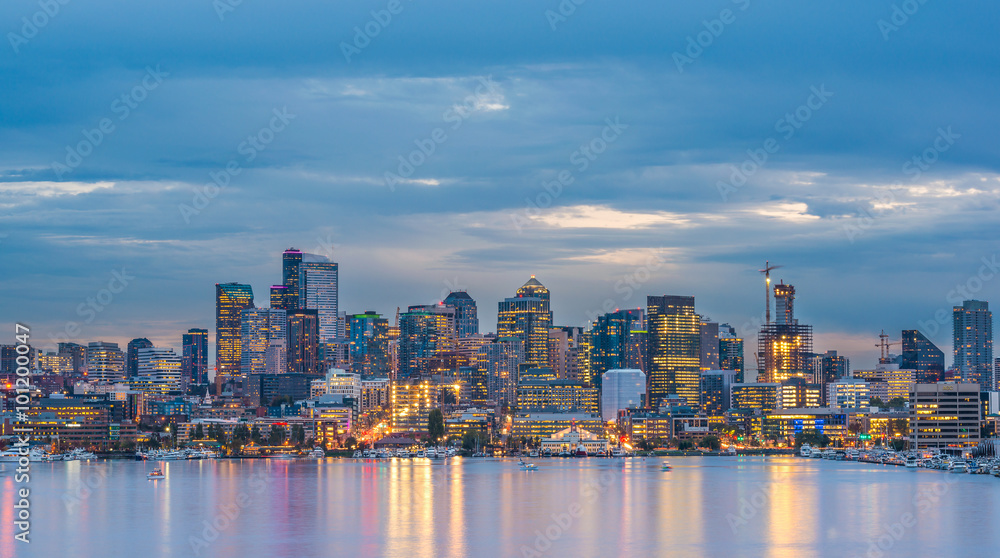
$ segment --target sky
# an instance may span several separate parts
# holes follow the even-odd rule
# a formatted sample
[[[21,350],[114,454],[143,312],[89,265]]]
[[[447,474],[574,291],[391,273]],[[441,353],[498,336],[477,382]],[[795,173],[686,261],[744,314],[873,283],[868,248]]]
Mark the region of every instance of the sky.
[[[921,329],[950,355],[950,307],[966,298],[997,301],[999,184],[997,92],[1000,78],[999,6],[992,2],[728,0],[624,3],[595,0],[446,2],[387,1],[266,3],[253,0],[182,0],[159,4],[104,0],[66,3],[10,0],[0,10],[0,317],[13,340],[15,322],[28,324],[36,345],[49,350],[59,341],[152,339],[156,345],[179,347],[181,333],[192,327],[214,328],[214,283],[235,281],[252,284],[259,306],[266,306],[268,285],[281,282],[281,251],[290,247],[329,256],[340,264],[340,307],[350,313],[375,310],[391,317],[397,308],[440,301],[450,289],[465,289],[478,301],[482,332],[495,330],[496,304],[535,274],[551,291],[556,324],[582,325],[602,311],[645,305],[646,294],[694,295],[698,313],[733,325],[746,337],[748,362],[764,307],[761,269],[766,261],[782,266],[771,277],[796,285],[796,317],[815,327],[815,351],[838,350],[857,368],[874,367],[880,330],[898,341],[901,329]]]

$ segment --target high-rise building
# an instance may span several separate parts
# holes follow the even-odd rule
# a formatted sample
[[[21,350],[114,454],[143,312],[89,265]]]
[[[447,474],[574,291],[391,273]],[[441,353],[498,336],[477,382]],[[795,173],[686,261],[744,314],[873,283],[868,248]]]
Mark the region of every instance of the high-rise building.
[[[577,381],[561,379],[552,379],[526,375],[519,378],[517,389],[517,410],[518,414],[537,412],[580,412],[593,413],[598,411],[598,393],[596,389]]]
[[[965,300],[962,306],[953,307],[954,366],[960,371],[963,382],[976,383],[989,390],[997,390],[997,383],[993,376],[993,324],[992,313],[989,309],[988,302],[975,300]]]
[[[776,383],[741,383],[732,385],[732,408],[739,409],[759,409],[765,414],[773,412],[778,407],[778,396],[780,384]]]
[[[502,337],[482,346],[478,349],[477,362],[480,372],[486,376],[487,382],[487,396],[489,400],[494,401],[499,405],[507,404],[512,406],[516,404],[516,390],[519,379],[519,367],[523,364],[525,359],[523,345],[520,339],[512,337]]]
[[[281,309],[259,308],[247,308],[241,312],[241,376],[246,379],[252,374],[275,374],[287,372],[287,359],[288,321],[286,311]],[[270,361],[271,367],[267,367]]]
[[[298,309],[316,309],[319,321],[319,334],[321,342],[329,342],[344,337],[343,330],[339,323],[340,316],[338,305],[338,264],[323,256],[301,252],[298,279],[298,292],[299,296]]]
[[[288,335],[287,354],[288,373],[313,374],[322,373],[320,362],[319,322],[317,311],[313,309],[300,309],[287,313],[287,329]]]
[[[217,393],[221,394],[223,385],[239,377],[241,365],[241,313],[245,308],[254,308],[254,299],[251,285],[236,283],[216,284],[216,373],[215,380]]]
[[[719,342],[720,332],[719,323],[712,322],[702,316],[700,319],[700,351],[699,366],[701,371],[720,369],[720,344]]]
[[[392,409],[391,424],[393,432],[428,432],[429,413],[437,407],[439,387],[428,379],[419,379],[415,378],[391,383],[390,392],[390,404]]]
[[[822,406],[824,397],[823,392],[823,385],[808,383],[806,379],[799,377],[791,377],[782,382],[778,389],[778,408],[782,409],[803,408],[818,407]]]
[[[774,291],[776,310],[776,322],[763,325],[758,336],[758,351],[757,356],[758,380],[766,382],[781,382],[792,377],[811,378],[813,371],[811,367],[812,347],[812,326],[799,324],[793,313],[793,305],[795,290],[793,286],[781,283],[774,285]]]
[[[99,341],[89,343],[87,349],[87,378],[96,382],[116,383],[125,380],[125,358],[117,343]]]
[[[915,384],[909,395],[909,416],[910,450],[919,450],[935,448],[968,448],[978,445],[980,437],[980,387],[973,383],[949,382],[939,382],[931,384]]]
[[[270,307],[274,309],[293,310],[298,306],[292,301],[289,287],[282,285],[272,285],[270,288]]]
[[[867,381],[858,378],[842,377],[826,385],[827,398],[827,406],[848,409],[867,409],[870,405],[870,400],[872,396],[870,385]]]
[[[146,348],[153,347],[153,343],[148,338],[137,338],[132,340],[127,344],[126,359],[126,377],[131,378],[137,375],[138,371],[138,350],[141,348]]]
[[[498,337],[513,337],[521,340],[524,348],[525,363],[534,366],[546,366],[548,354],[548,331],[553,323],[553,316],[550,307],[550,291],[533,276],[515,292],[515,297],[506,299],[498,304],[498,316],[497,333]]]
[[[589,376],[584,372],[586,366],[585,348],[582,339],[585,335],[581,327],[569,326],[551,328],[549,332],[548,343],[548,366],[554,369],[558,378],[582,382],[590,386]]]
[[[721,369],[702,371],[700,375],[700,408],[702,412],[711,417],[719,417],[731,408],[732,396],[732,386],[737,383],[738,371]]]
[[[632,408],[641,408],[645,405],[646,385],[646,374],[639,369],[613,369],[604,373],[601,384],[601,416],[604,421],[615,421],[619,411]]]
[[[182,335],[182,376],[187,383],[194,384],[208,384],[208,329],[192,328]]]
[[[720,359],[719,368],[723,370],[733,370],[737,372],[736,382],[744,382],[744,340],[736,334],[736,330],[728,324],[720,324],[719,329],[719,353]]]
[[[647,374],[649,405],[655,408],[662,399],[670,395],[676,395],[683,399],[691,406],[699,405],[700,361],[700,320],[694,309],[694,296],[647,296],[647,325],[649,345]]]
[[[595,377],[601,376],[606,372],[613,369],[627,369],[634,368],[642,370],[643,366],[636,366],[637,362],[629,363],[630,340],[634,340],[632,331],[643,331],[645,327],[644,311],[640,309],[626,309],[604,314],[597,317],[590,329],[591,339],[593,344],[591,352],[591,364]],[[634,354],[637,347],[633,347],[633,355],[636,359],[641,358],[642,354]],[[596,383],[600,388],[600,378],[596,378]]]
[[[456,334],[458,338],[466,338],[479,333],[479,322],[477,312],[477,306],[475,301],[466,291],[453,291],[444,299],[443,304],[455,308]]]
[[[628,343],[626,349],[625,368],[642,370],[644,371],[648,369],[648,351],[649,341],[648,332],[644,330],[633,330],[629,332]]]
[[[902,340],[900,360],[900,368],[916,370],[917,383],[933,383],[944,380],[945,362],[944,353],[934,343],[929,340],[918,330],[903,330],[901,336]]]
[[[290,248],[283,253],[282,260],[282,272],[283,284],[287,289],[287,299],[285,310],[290,311],[298,309],[300,297],[299,288],[299,271],[303,256],[302,252],[293,248]]]
[[[387,377],[391,368],[389,351],[388,320],[373,311],[363,313],[350,316],[349,323],[350,362],[352,371],[366,378],[374,376]]]
[[[133,388],[139,391],[162,394],[180,391],[184,388],[181,376],[181,360],[172,348],[165,348],[149,347],[138,349],[138,363],[137,376],[129,381]]]
[[[455,350],[455,308],[441,304],[435,305],[420,305],[410,306],[407,312],[400,315],[398,349],[399,367],[397,373],[398,378],[412,377],[427,373],[429,361],[439,354]]]
[[[58,345],[58,355],[67,355],[71,357],[73,361],[73,376],[79,377],[86,376],[87,370],[87,358],[86,353],[87,347],[76,343],[68,342],[60,342]]]
[[[59,354],[50,352],[39,356],[39,361],[38,368],[47,373],[55,374],[66,377],[72,376],[74,372],[73,361],[72,356],[67,354]]]

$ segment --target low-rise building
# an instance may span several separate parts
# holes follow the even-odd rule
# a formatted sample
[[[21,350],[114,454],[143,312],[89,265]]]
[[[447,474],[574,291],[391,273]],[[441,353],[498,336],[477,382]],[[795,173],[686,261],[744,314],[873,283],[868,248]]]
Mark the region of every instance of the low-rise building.
[[[940,382],[931,384],[914,384],[909,394],[909,414],[910,448],[915,450],[952,448],[957,449],[975,446],[979,443],[981,415],[979,385],[972,383],[950,382]]]

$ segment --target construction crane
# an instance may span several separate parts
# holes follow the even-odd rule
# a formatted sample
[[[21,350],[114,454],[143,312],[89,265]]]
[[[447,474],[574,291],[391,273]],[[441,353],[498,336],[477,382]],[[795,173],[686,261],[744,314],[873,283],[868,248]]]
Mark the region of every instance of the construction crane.
[[[776,269],[783,267],[782,265],[770,265],[766,260],[764,269],[758,270],[765,275],[765,293],[766,315],[766,324],[770,324],[770,271]]]
[[[885,333],[884,328],[879,335],[880,340],[879,344],[875,345],[875,346],[880,348],[880,355],[879,364],[885,364],[889,363],[889,346],[902,344],[900,342],[888,342],[889,335]]]

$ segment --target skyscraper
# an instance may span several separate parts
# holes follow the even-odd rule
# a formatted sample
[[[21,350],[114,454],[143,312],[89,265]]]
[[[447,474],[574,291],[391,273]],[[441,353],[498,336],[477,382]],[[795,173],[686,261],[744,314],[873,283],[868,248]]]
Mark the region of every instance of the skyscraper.
[[[317,310],[312,309],[300,309],[287,313],[287,330],[288,334],[287,357],[288,369],[290,373],[307,374],[321,373],[319,355],[319,323]]]
[[[609,370],[618,369],[642,369],[642,367],[633,365],[628,362],[629,344],[633,331],[640,331],[644,329],[644,311],[640,309],[624,309],[598,316],[591,327],[591,340],[593,344],[591,354],[591,363],[595,377],[599,377]]]
[[[738,371],[721,369],[704,371],[700,372],[700,410],[710,417],[718,417],[723,415],[731,406],[733,384],[737,383]]]
[[[338,307],[338,264],[323,256],[305,253],[300,253],[300,261],[298,277],[298,308],[316,310],[319,321],[319,334],[321,342],[330,342],[343,337],[341,329],[338,325],[339,312]]]
[[[593,379],[585,372],[587,356],[583,340],[586,335],[581,327],[571,326],[550,328],[548,342],[548,366],[555,371],[557,378],[578,381],[590,385]]]
[[[670,395],[676,395],[684,399],[691,406],[699,405],[700,361],[700,319],[694,309],[694,296],[647,296],[648,365],[647,380],[649,385],[648,394],[649,406],[658,406],[660,400]]]
[[[292,302],[291,298],[290,289],[284,285],[272,285],[270,288],[270,307],[274,309],[293,310],[298,306]]]
[[[513,337],[522,341],[526,363],[539,368],[547,365],[548,349],[548,331],[554,321],[550,307],[550,294],[548,289],[533,276],[529,280],[516,291],[515,297],[504,299],[498,306],[498,316],[497,333],[498,337]]]
[[[466,338],[479,333],[479,322],[477,312],[477,306],[475,300],[464,291],[453,291],[447,296],[443,303],[456,309],[456,332],[458,338]]]
[[[58,354],[61,355],[71,356],[73,363],[73,376],[85,376],[87,371],[87,357],[86,355],[87,347],[76,343],[68,342],[60,342],[58,345]]]
[[[151,347],[138,349],[138,375],[130,381],[134,389],[147,392],[164,394],[170,392],[176,392],[183,389],[183,384],[181,376],[181,359],[177,356],[172,348],[164,348]]]
[[[720,350],[719,337],[720,331],[718,323],[710,321],[703,317],[700,320],[700,354],[699,365],[701,371],[720,369]]]
[[[520,339],[512,337],[495,338],[492,342],[479,347],[477,357],[477,365],[481,374],[486,377],[488,399],[499,405],[507,404],[512,406],[516,404],[516,393],[519,376],[519,367],[524,361],[523,343]]]
[[[404,378],[425,374],[430,360],[438,354],[456,349],[455,318],[456,308],[441,304],[435,305],[419,305],[411,306],[399,317],[398,364],[397,377]]]
[[[737,371],[736,381],[741,383],[744,379],[744,340],[736,334],[735,328],[726,323],[719,326],[719,339],[720,369],[725,370],[733,370]]]
[[[364,313],[351,316],[349,322],[350,357],[352,372],[367,377],[378,376],[383,377],[388,376],[391,367],[389,352],[388,320],[373,311],[369,311]]]
[[[87,370],[88,380],[99,382],[114,383],[123,381],[125,377],[125,358],[117,343],[99,341],[89,343],[87,349]]]
[[[254,308],[254,299],[251,285],[235,283],[216,284],[216,376],[215,380],[217,393],[221,394],[223,385],[240,376],[241,358],[241,313],[245,308]]]
[[[187,333],[182,335],[182,376],[186,382],[193,384],[208,384],[208,329],[190,328]]]
[[[299,271],[303,256],[302,252],[293,248],[290,248],[283,253],[282,260],[282,272],[283,284],[287,289],[287,303],[286,311],[291,311],[297,309],[300,300],[299,287]]]
[[[601,384],[601,416],[603,421],[613,421],[617,419],[618,411],[631,408],[641,408],[644,403],[643,399],[646,393],[646,376],[641,370],[633,369],[613,369],[604,373]]]
[[[945,360],[944,353],[934,343],[929,340],[918,330],[903,330],[901,336],[902,342],[900,360],[900,369],[915,369],[918,383],[934,383],[944,380]]]
[[[137,338],[132,340],[127,344],[126,367],[126,377],[131,378],[137,376],[138,362],[138,350],[141,348],[146,348],[153,347],[152,342],[146,338]]]
[[[288,331],[286,311],[281,309],[257,308],[247,308],[241,312],[241,375],[245,380],[252,374],[278,374],[287,372],[286,364]],[[270,359],[271,369],[267,366]]]
[[[792,377],[811,378],[813,372],[810,363],[813,350],[812,341],[812,326],[799,324],[793,313],[793,303],[795,296],[794,286],[781,283],[774,285],[774,291],[776,310],[776,321],[762,326],[758,339],[757,365],[758,365],[758,382],[781,382]]]
[[[997,384],[993,376],[993,350],[992,314],[986,301],[966,300],[963,305],[954,307],[953,312],[954,352],[954,366],[960,371],[963,382],[976,383],[988,390],[997,390]]]

